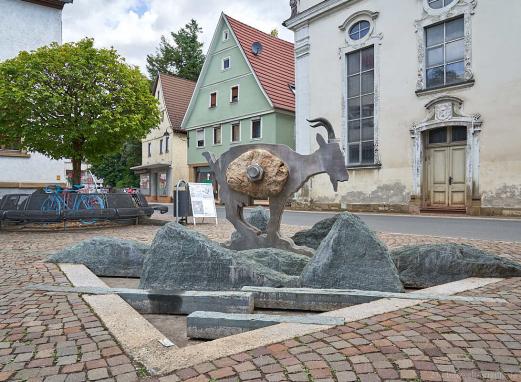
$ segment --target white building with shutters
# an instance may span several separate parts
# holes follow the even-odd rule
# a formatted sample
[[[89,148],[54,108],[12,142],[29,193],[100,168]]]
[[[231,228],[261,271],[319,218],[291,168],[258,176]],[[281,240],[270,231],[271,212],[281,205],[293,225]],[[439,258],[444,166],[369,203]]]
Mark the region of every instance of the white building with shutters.
[[[30,51],[53,42],[62,43],[62,9],[67,2],[71,4],[72,0],[0,0],[0,61],[15,57],[21,51]],[[49,184],[59,184],[66,185],[66,171],[65,160],[53,160],[39,153],[21,151],[14,147],[8,147],[0,142],[0,197],[7,193],[26,193]]]
[[[316,150],[315,131],[309,127],[306,118],[324,117],[330,120],[342,142],[351,181],[340,185],[338,193],[334,193],[327,176],[313,177],[299,197],[301,203],[327,207],[380,211],[446,211],[484,214],[521,215],[521,134],[517,126],[521,124],[521,52],[519,40],[521,33],[521,0],[301,0],[296,2],[296,11],[284,24],[295,32],[296,74],[296,149],[303,154]]]

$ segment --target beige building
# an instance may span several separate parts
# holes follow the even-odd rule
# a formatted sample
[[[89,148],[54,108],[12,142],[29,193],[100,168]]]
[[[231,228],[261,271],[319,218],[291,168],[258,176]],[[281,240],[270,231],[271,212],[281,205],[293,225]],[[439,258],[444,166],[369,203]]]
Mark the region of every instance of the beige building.
[[[142,142],[142,165],[132,168],[140,177],[140,191],[146,196],[149,201],[171,202],[173,189],[179,180],[188,180],[189,173],[187,162],[187,136],[185,131],[181,129],[181,123],[184,117],[195,87],[195,82],[183,79],[175,76],[160,74],[154,85],[154,93],[159,102],[161,121],[158,127],[150,132]]]
[[[323,116],[331,121],[342,141],[351,178],[334,193],[326,175],[312,179],[300,196],[300,202],[361,210],[394,210],[398,211],[447,210],[478,214],[521,215],[521,133],[517,126],[521,123],[521,52],[519,40],[521,33],[521,0],[301,0],[293,2],[294,13],[284,24],[295,32],[297,112],[296,145],[299,152],[308,153],[316,149],[315,134],[304,119]]]

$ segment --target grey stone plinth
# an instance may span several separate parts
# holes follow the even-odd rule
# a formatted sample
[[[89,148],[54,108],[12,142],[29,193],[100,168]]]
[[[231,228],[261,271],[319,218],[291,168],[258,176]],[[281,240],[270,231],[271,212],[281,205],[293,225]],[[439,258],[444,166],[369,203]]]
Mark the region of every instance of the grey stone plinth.
[[[145,261],[140,283],[140,288],[145,289],[180,290],[208,290],[212,291],[237,290],[246,285],[282,287],[294,287],[299,286],[299,278],[276,271],[242,256],[240,252],[229,250],[203,236],[176,223],[170,223],[159,230],[150,248],[149,255]]]
[[[412,300],[447,301],[453,301],[473,303],[489,303],[502,304],[507,302],[503,299],[482,297],[454,296],[441,294],[423,293],[421,290],[416,293],[400,293],[376,291],[356,290],[332,289],[290,288],[281,288],[255,287],[247,286],[242,288],[242,291],[253,293],[255,308],[270,309],[298,310],[305,311],[329,311],[339,309],[345,307],[369,302],[383,298],[394,298]]]
[[[406,287],[415,288],[424,288],[472,277],[499,277],[503,278],[510,277],[521,277],[521,264],[496,256],[469,245],[455,244],[449,243],[447,244],[434,244],[403,247],[393,251],[391,255],[397,267],[402,282]]]
[[[141,243],[135,241],[104,237],[94,237],[94,238],[82,241],[75,245],[58,252],[48,257],[46,262],[56,263],[83,264],[98,276],[113,277],[140,277],[145,257],[149,247]]]
[[[173,291],[147,290],[124,288],[92,287],[71,287],[44,285],[31,285],[27,289],[54,292],[75,293],[99,295],[116,294],[122,298],[130,305],[139,312],[143,314],[189,314],[196,311],[209,310],[227,313],[252,313],[254,308],[253,301],[253,294],[248,292],[240,292],[230,291],[226,292],[208,291]]]
[[[304,270],[301,276],[301,286],[311,288],[334,289],[355,289],[394,292],[403,292],[403,288],[399,278],[397,270],[386,247],[360,218],[350,213],[341,213],[326,238],[321,243],[316,253]]]
[[[217,339],[281,323],[293,323],[308,324],[332,326],[344,324],[345,320],[339,317],[331,317],[314,315],[302,316],[285,316],[261,314],[255,314],[251,315],[245,314],[226,314],[215,312],[208,312],[203,311],[190,314],[187,319],[187,335],[189,338],[210,339]]]

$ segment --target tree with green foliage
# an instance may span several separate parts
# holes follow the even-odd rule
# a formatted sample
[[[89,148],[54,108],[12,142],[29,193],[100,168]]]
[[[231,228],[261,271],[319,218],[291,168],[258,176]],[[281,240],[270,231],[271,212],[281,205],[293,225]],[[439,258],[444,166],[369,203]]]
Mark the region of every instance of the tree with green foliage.
[[[81,163],[85,161],[93,163],[119,150],[124,143],[131,139],[141,139],[159,123],[159,113],[156,99],[150,92],[148,82],[137,67],[129,66],[114,49],[95,49],[93,39],[84,39],[76,43],[52,44],[32,52],[22,52],[16,57],[0,64],[0,135],[11,141],[21,142],[21,148],[31,151],[37,151],[54,159],[71,158],[73,166],[73,184],[79,184],[81,177]]]
[[[205,57],[202,50],[203,43],[199,41],[199,36],[202,32],[202,28],[200,28],[196,20],[192,19],[185,27],[180,29],[177,33],[171,32],[171,36],[174,44],[172,44],[162,35],[160,44],[155,54],[147,56],[147,69],[150,77],[153,81],[158,75],[158,73],[162,73],[174,75],[193,81],[197,80],[204,63]]]
[[[130,168],[141,164],[141,149],[142,145],[140,141],[132,141],[123,145],[123,147],[119,152],[103,158],[103,159],[91,165],[91,172],[98,177],[103,179],[106,186],[121,188],[130,187],[139,187],[139,176],[134,173]]]

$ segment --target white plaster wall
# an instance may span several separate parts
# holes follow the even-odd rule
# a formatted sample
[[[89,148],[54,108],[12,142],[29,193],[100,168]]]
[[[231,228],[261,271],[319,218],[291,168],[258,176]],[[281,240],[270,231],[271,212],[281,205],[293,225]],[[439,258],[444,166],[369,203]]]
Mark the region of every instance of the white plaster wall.
[[[21,50],[33,50],[37,48],[53,42],[61,43],[62,37],[62,29],[61,10],[45,6],[35,4],[19,0],[1,0],[0,5],[0,61],[16,56]]]
[[[426,117],[425,103],[442,95],[452,95],[463,99],[465,113],[470,114],[481,113],[484,122],[481,140],[480,190],[483,195],[483,206],[499,202],[497,197],[518,193],[519,199],[509,203],[521,208],[521,131],[517,128],[521,121],[521,74],[518,67],[521,60],[521,51],[518,40],[521,33],[521,24],[517,20],[521,14],[521,3],[517,0],[502,0],[500,8],[493,0],[480,0],[472,19],[473,49],[472,65],[476,82],[474,86],[464,89],[438,92],[432,95],[418,97],[415,93],[418,67],[417,58],[417,38],[413,23],[422,17],[422,0],[400,0],[400,7],[396,7],[396,2],[385,0],[366,0],[350,3],[334,12],[309,22],[310,50],[308,76],[297,73],[297,93],[299,89],[298,79],[308,77],[310,87],[309,96],[310,114],[324,116],[332,122],[340,137],[342,128],[343,61],[338,49],[346,45],[344,33],[338,27],[352,14],[360,10],[379,11],[375,33],[382,33],[380,52],[380,69],[379,146],[382,169],[351,170],[351,181],[340,185],[338,194],[334,194],[326,176],[313,178],[311,195],[316,202],[373,203],[383,203],[387,200],[407,204],[412,188],[412,168],[410,127]],[[315,135],[312,130],[308,137],[310,146],[316,150]],[[402,197],[397,196],[402,188]],[[489,33],[492,26],[495,33]]]
[[[19,0],[0,0],[0,61],[16,56],[21,50],[32,50],[53,42],[61,43],[62,37],[62,31],[61,10],[34,4]],[[56,177],[60,177],[61,181],[65,181],[65,163],[61,160],[52,160],[38,153],[31,153],[30,158],[2,157],[0,152],[0,183],[5,182],[44,183],[53,183],[60,182]],[[13,192],[17,190],[9,190]]]

